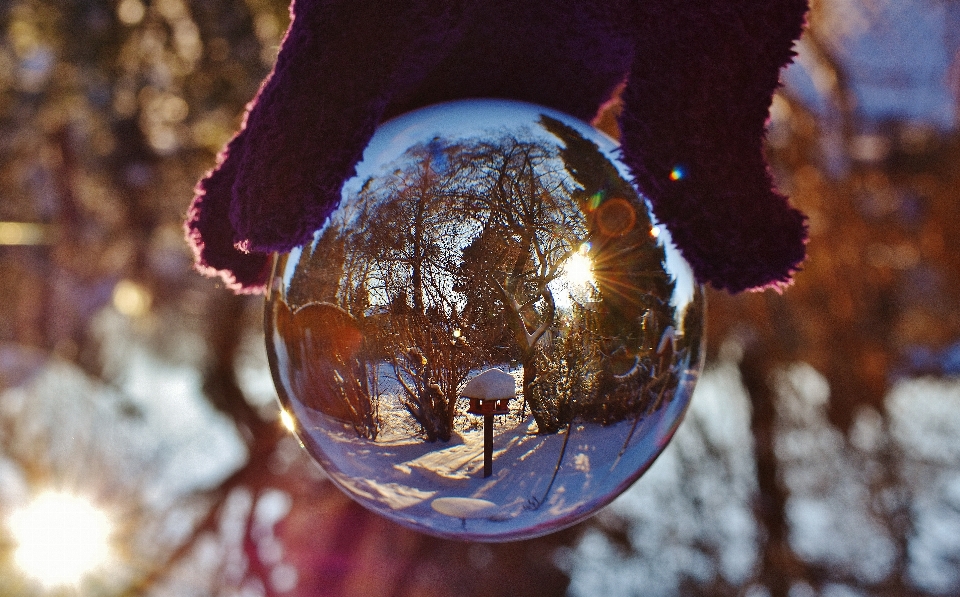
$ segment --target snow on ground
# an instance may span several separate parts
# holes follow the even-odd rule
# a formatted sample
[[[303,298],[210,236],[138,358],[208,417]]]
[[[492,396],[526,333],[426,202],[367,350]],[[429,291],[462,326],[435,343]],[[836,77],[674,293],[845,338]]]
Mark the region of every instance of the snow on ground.
[[[610,426],[576,423],[571,430],[544,436],[535,434],[536,425],[531,416],[520,422],[512,415],[499,417],[493,441],[493,475],[483,479],[483,429],[460,426],[449,442],[426,443],[418,433],[383,433],[375,441],[359,438],[351,426],[293,401],[289,406],[300,425],[299,435],[333,481],[369,508],[407,526],[420,530],[468,539],[506,540],[541,535],[578,521],[613,499],[637,478],[668,443],[688,405],[694,377],[689,375],[668,405],[640,421],[629,420]],[[381,402],[381,416],[396,417],[398,408]],[[465,515],[456,517],[458,503]]]

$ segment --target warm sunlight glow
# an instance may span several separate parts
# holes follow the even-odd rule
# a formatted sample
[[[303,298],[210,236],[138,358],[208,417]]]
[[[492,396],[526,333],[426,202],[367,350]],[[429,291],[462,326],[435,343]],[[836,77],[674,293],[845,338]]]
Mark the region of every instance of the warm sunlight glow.
[[[281,408],[279,417],[282,424],[285,428],[291,432],[295,432],[296,428],[296,425],[292,415],[286,410],[282,409]]]
[[[113,305],[120,313],[129,317],[141,317],[147,314],[151,308],[152,297],[148,289],[141,285],[133,281],[124,279],[119,281],[114,288],[113,295]]]
[[[0,245],[40,245],[49,242],[50,233],[49,228],[40,224],[32,223],[4,221],[0,221]]]
[[[594,281],[592,261],[587,254],[589,250],[589,244],[584,244],[578,252],[569,257],[564,266],[564,274],[567,280],[571,285],[578,286],[584,286]]]
[[[146,7],[138,0],[121,0],[117,7],[117,15],[122,23],[126,25],[136,25],[142,21],[146,14]]]
[[[50,492],[41,495],[26,507],[12,514],[9,524],[16,544],[15,561],[25,573],[47,587],[51,587],[78,583],[81,578],[106,562],[109,555],[109,540],[111,526],[105,513],[83,498],[71,494]]]

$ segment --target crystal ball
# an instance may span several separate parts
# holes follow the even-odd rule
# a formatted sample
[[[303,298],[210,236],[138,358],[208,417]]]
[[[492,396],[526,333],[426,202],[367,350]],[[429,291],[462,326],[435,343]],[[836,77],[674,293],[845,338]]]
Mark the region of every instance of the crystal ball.
[[[640,477],[667,444],[686,411],[701,364],[705,293],[632,182],[614,141],[584,122],[547,108],[512,101],[476,100],[441,104],[409,113],[383,124],[374,134],[352,179],[344,184],[340,205],[308,244],[276,257],[265,306],[266,346],[284,417],[300,441],[338,487],[366,507],[398,523],[434,535],[480,541],[505,541],[539,536],[582,520],[614,499]]]

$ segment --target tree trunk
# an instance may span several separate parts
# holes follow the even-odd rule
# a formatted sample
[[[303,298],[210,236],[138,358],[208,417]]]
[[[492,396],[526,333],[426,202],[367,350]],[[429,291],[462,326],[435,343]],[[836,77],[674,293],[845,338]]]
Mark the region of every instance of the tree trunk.
[[[788,597],[793,582],[805,577],[802,563],[789,544],[789,525],[786,514],[787,492],[780,478],[779,463],[775,450],[776,434],[776,395],[770,384],[770,377],[776,364],[775,359],[769,356],[773,349],[764,343],[755,343],[747,347],[739,367],[742,381],[752,407],[751,428],[754,441],[758,489],[756,516],[763,533],[761,541],[761,560],[758,575],[761,582],[769,589],[771,597]]]

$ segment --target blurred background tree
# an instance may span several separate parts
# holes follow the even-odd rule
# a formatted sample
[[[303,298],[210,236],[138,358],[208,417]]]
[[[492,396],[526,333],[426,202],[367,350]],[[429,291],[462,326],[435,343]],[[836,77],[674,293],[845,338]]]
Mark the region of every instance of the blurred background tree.
[[[240,113],[269,69],[288,19],[285,0],[8,0],[0,6],[0,594],[167,595],[736,595],[760,596],[960,595],[960,196],[960,3],[949,0],[819,0],[772,112],[767,149],[780,187],[810,216],[810,258],[790,290],[732,297],[712,292],[708,308],[708,368],[675,442],[636,486],[599,516],[571,529],[542,539],[501,545],[473,545],[425,537],[382,520],[343,497],[305,456],[280,423],[263,351],[260,299],[236,296],[193,272],[180,225],[195,182],[239,124]],[[29,575],[14,514],[48,490],[81,497],[106,514],[112,528],[102,566],[73,586],[46,586]]]

